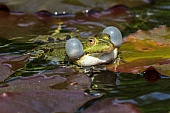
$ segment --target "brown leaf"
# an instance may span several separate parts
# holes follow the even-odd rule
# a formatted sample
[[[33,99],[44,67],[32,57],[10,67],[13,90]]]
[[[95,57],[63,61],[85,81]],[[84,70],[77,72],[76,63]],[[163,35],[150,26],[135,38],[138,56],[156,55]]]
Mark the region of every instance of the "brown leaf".
[[[42,92],[32,92],[14,93],[16,92],[10,93],[4,93],[0,95],[0,112],[3,113],[44,113],[55,113],[60,112],[69,113],[73,113],[86,102],[89,100],[94,98],[94,97],[87,95],[85,95],[83,91],[63,91],[59,90],[61,91]]]
[[[91,79],[85,74],[76,74],[74,69],[70,68],[58,68],[60,69],[56,69],[49,72],[45,72],[40,74],[36,74],[29,77],[26,77],[19,79],[11,81],[9,81],[6,85],[5,83],[3,88],[3,86],[1,86],[0,91],[0,93],[9,92],[20,92],[37,91],[47,91],[64,90],[64,89],[71,90],[84,90],[90,88],[91,84]]]
[[[85,113],[140,113],[140,112],[133,104],[129,103],[121,103],[117,100],[113,99],[109,98],[111,99],[105,99],[99,102],[97,102],[93,105],[88,108],[84,111],[82,112]]]
[[[142,72],[146,70],[147,68],[151,66],[155,68],[160,74],[170,76],[169,69],[170,71],[169,65],[170,53],[169,49],[170,45],[170,28],[166,26],[160,26],[159,28],[155,28],[151,30],[147,31],[140,30],[135,33],[131,34],[126,38],[125,37],[124,42],[121,47],[120,50],[122,53],[122,55],[123,59],[128,63],[122,63],[118,66],[116,70],[114,69],[116,68],[112,65],[109,66],[109,69],[113,71],[125,72],[128,73],[133,73],[137,74]]]
[[[23,66],[28,60],[28,56],[24,55],[26,56],[15,56],[17,55],[12,56],[0,55],[0,81],[1,81],[5,80],[8,76],[15,72],[15,71]]]

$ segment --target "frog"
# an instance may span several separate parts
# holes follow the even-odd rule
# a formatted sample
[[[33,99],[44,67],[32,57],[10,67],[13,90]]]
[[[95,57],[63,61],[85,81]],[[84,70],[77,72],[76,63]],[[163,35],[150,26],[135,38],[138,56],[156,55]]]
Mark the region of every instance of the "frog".
[[[120,60],[119,53],[119,48],[122,42],[122,37],[121,33],[118,28],[117,28],[113,26],[109,26],[111,27],[107,27],[98,35],[94,36],[90,36],[87,38],[83,38],[77,33],[63,33],[57,32],[62,29],[61,28],[60,26],[56,33],[54,33],[51,35],[45,35],[36,37],[34,41],[37,42],[43,42],[43,44],[28,52],[32,59],[33,58],[42,57],[47,60],[57,63],[62,61],[62,62],[66,61],[73,62],[73,64],[80,66],[92,66],[104,64],[108,63],[113,61],[116,65],[119,65]]]

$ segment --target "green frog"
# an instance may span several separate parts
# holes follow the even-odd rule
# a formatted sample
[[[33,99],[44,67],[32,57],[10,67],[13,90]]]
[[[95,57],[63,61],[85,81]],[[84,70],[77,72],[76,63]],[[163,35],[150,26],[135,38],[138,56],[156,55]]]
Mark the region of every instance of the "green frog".
[[[44,44],[39,46],[33,50],[29,52],[31,58],[43,57],[44,59],[52,61],[58,63],[56,62],[63,61],[70,61],[79,66],[92,66],[107,63],[113,61],[117,64],[119,63],[120,59],[118,54],[118,50],[122,42],[122,36],[120,32],[116,27],[110,26],[111,27],[106,27],[100,35],[96,36],[90,36],[87,38],[82,38],[76,33],[63,33],[57,32],[62,29],[59,27],[57,31],[51,35],[48,35],[40,36],[34,39],[35,42],[43,42]]]

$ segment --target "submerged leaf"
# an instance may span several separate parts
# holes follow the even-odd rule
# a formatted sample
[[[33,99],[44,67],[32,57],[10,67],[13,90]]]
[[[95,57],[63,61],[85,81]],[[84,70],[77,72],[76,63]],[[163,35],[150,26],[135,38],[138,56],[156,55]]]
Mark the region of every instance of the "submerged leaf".
[[[170,76],[170,72],[167,70],[170,70],[170,66],[169,68],[170,62],[169,63],[170,55],[170,49],[169,51],[170,45],[170,28],[166,26],[160,26],[159,28],[155,28],[151,30],[147,31],[140,30],[135,33],[132,34],[125,38],[123,43],[120,49],[121,49],[122,55],[124,59],[127,63],[122,63],[118,66],[116,71],[132,73],[140,73],[147,69],[148,67],[152,66],[161,74]],[[115,71],[113,66],[110,66],[109,69]]]

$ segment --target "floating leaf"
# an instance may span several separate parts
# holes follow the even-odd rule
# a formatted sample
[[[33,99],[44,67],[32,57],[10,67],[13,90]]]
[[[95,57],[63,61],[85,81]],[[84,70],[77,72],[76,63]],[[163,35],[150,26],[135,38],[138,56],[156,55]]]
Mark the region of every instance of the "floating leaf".
[[[46,10],[52,12],[57,12],[55,11],[62,12],[67,12],[72,13],[79,12],[83,10],[85,10],[91,8],[101,8],[105,9],[114,5],[121,4],[122,4],[133,7],[138,6],[149,3],[149,0],[139,0],[135,1],[129,0],[110,0],[104,1],[106,0],[85,0],[87,1],[81,0],[76,0],[72,1],[64,0],[56,0],[58,1],[52,0],[49,2],[44,1],[40,0],[34,1],[35,0],[30,0],[29,4],[27,1],[28,0],[20,0],[16,1],[10,0],[6,0],[8,1],[1,1],[1,3],[3,3],[9,6],[10,9],[14,11],[19,11],[28,12],[30,13],[42,10]]]
[[[93,105],[88,108],[83,112],[81,113],[140,113],[140,111],[136,108],[135,107],[133,104],[129,103],[121,103],[117,100],[113,99],[109,98],[111,99],[105,99],[100,102],[97,102]]]
[[[152,67],[147,68],[143,73],[143,75],[147,81],[152,82],[152,83],[155,82],[161,78],[160,75],[160,73],[151,66]]]
[[[87,95],[85,95],[83,91],[63,91],[59,90],[61,91],[42,92],[31,92],[13,93],[4,93],[0,95],[0,109],[1,113],[31,113],[29,112],[34,113],[60,113],[73,113],[86,102],[94,98],[94,97]]]
[[[0,93],[9,92],[20,92],[37,91],[47,91],[64,90],[84,90],[90,88],[91,84],[91,79],[85,74],[76,74],[74,69],[64,68],[60,68],[58,69],[52,70],[48,72],[46,72],[39,74],[35,74],[34,76],[26,77],[11,81],[7,80],[9,81],[8,83],[3,85],[0,89]]]
[[[11,56],[4,55],[0,55],[0,81],[2,81],[7,78],[7,77],[13,73],[18,69],[24,66],[24,64],[28,61],[28,57],[27,55],[23,56],[19,56],[13,55],[14,56],[10,55]]]
[[[122,63],[118,66],[116,71],[131,73],[140,73],[147,69],[148,67],[152,66],[161,74],[170,76],[170,52],[169,47],[170,49],[170,28],[165,26],[160,26],[159,28],[155,28],[151,30],[147,31],[140,30],[130,35],[124,39],[124,42],[121,47],[120,50],[124,59],[127,63]],[[108,68],[113,71],[115,71],[112,65]]]

